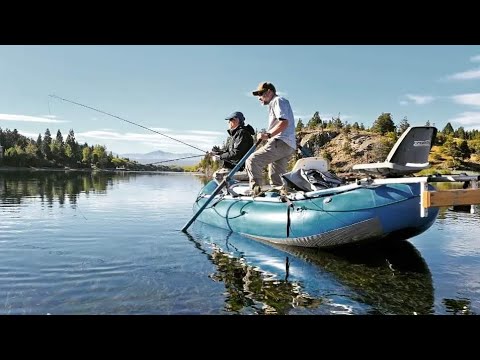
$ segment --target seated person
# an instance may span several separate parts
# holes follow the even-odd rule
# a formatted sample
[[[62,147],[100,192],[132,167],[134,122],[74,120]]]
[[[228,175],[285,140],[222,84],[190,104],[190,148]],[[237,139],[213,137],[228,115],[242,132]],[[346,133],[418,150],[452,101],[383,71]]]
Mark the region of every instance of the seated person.
[[[231,114],[227,117],[229,128],[227,131],[229,135],[223,149],[216,147],[213,148],[211,153],[214,161],[223,161],[223,167],[230,170],[234,168],[238,163],[251,148],[254,144],[253,136],[255,132],[251,125],[245,125],[245,119],[243,114],[237,111]],[[244,169],[244,165],[241,166],[240,171]]]

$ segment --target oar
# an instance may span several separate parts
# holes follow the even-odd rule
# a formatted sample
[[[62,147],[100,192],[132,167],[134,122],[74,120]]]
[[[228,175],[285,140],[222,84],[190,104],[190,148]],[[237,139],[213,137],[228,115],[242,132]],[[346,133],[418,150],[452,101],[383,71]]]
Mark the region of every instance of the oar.
[[[233,176],[241,167],[249,156],[253,153],[262,140],[263,139],[259,139],[237,164],[228,174],[218,186],[208,199],[195,214],[181,230],[181,231],[185,232],[188,228],[213,199],[222,189],[230,180]]]

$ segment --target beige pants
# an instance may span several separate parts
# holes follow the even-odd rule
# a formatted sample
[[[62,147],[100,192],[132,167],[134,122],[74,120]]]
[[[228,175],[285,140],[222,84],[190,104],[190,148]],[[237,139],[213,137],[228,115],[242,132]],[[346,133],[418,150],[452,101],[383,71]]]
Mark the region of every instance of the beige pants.
[[[246,161],[245,169],[249,177],[250,189],[257,185],[261,186],[264,185],[263,176],[263,169],[268,164],[268,172],[270,183],[270,185],[279,186],[284,185],[281,179],[281,175],[287,172],[287,164],[295,150],[283,141],[278,139],[270,139],[264,146],[256,150]]]

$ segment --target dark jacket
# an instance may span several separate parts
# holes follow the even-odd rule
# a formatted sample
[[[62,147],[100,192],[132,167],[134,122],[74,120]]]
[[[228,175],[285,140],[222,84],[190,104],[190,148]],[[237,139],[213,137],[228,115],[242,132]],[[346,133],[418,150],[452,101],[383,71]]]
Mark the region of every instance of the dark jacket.
[[[236,129],[232,130],[227,130],[229,135],[222,153],[219,155],[220,159],[224,161],[224,167],[226,168],[233,169],[236,165],[251,148],[254,144],[253,134],[254,136],[255,132],[251,125],[239,125]],[[243,166],[239,169],[241,170],[245,167]]]

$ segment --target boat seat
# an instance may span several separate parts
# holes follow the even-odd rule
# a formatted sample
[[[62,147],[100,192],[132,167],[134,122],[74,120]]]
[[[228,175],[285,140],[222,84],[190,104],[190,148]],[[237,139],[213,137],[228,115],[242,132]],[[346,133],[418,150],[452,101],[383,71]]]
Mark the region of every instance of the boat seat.
[[[354,165],[352,169],[371,174],[388,177],[409,175],[430,167],[428,157],[432,146],[433,146],[437,131],[436,127],[426,126],[418,126],[416,127],[409,127],[401,136],[392,148],[384,162]]]
[[[307,158],[302,158],[296,161],[296,162],[292,170],[292,172],[294,172],[299,169],[309,170],[312,169],[322,171],[328,171],[330,166],[329,161],[321,157],[305,157]]]

